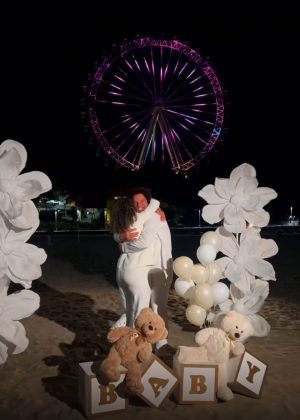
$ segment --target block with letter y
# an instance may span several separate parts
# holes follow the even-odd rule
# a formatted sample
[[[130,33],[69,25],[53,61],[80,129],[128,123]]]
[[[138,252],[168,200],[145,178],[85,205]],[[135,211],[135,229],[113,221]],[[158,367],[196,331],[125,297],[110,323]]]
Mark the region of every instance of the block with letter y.
[[[260,398],[265,377],[268,369],[268,365],[257,358],[248,352],[246,350],[241,358],[240,362],[235,378],[234,382],[229,385],[233,391],[253,397]]]

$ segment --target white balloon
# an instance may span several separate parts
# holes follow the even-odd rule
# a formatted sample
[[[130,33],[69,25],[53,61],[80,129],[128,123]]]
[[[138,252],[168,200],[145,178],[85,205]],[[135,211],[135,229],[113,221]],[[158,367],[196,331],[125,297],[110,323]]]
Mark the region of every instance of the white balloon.
[[[206,317],[206,309],[205,311],[202,307],[195,305],[189,305],[186,310],[186,317],[188,321],[192,324],[197,326],[202,327],[205,321]]]
[[[177,294],[182,297],[186,297],[184,296],[187,291],[194,286],[194,282],[190,279],[189,280],[185,280],[180,278],[177,278],[174,283],[174,287]]]
[[[196,253],[197,257],[201,264],[206,265],[210,263],[215,260],[217,252],[214,246],[210,244],[205,244],[199,246]]]
[[[173,262],[173,270],[177,276],[188,281],[191,277],[193,266],[193,262],[191,258],[184,256],[183,256],[176,258]]]
[[[201,236],[200,241],[200,245],[209,244],[214,246],[217,252],[220,250],[221,244],[221,238],[217,232],[211,231],[207,231]]]
[[[213,301],[214,305],[220,304],[224,302],[228,299],[230,291],[226,284],[225,284],[221,282],[217,282],[211,286],[212,290]]]

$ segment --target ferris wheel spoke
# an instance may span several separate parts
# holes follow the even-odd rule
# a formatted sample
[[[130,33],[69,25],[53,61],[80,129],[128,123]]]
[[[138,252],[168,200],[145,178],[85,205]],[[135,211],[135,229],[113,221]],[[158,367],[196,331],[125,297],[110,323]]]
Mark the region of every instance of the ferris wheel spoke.
[[[116,89],[115,93],[118,94],[122,94],[123,91],[123,96],[127,95],[128,97],[139,101],[146,100],[150,101],[149,96],[149,91],[148,93],[139,86],[135,86],[135,85],[129,82],[128,82],[121,86],[122,85],[117,85],[109,81],[107,81],[103,80],[104,84],[107,84],[112,87]],[[103,89],[99,88],[98,92],[100,95],[103,91],[105,93],[109,92],[109,91],[104,88]],[[147,88],[147,86],[142,86]],[[114,92],[113,89],[111,92]],[[143,80],[142,83],[143,84]]]
[[[194,131],[189,127],[186,124],[186,120],[185,123],[184,123],[176,118],[175,119],[174,115],[169,115],[169,118],[177,125],[178,125],[187,131],[188,131],[189,135],[191,135],[191,138],[195,137],[196,138],[202,142],[204,144],[208,143],[207,142],[204,138],[200,136],[199,130],[203,133],[207,134],[208,136],[210,135],[210,131],[205,130],[205,128],[200,125],[196,125],[198,126],[193,128],[195,128],[195,131]],[[171,125],[171,123],[168,124]]]
[[[134,59],[136,67],[139,69],[139,72],[135,73],[135,77],[137,77],[142,84],[147,90],[150,95],[151,96],[155,95],[156,86],[154,82],[155,69],[155,65],[154,61],[152,47],[151,49],[151,53],[149,58],[145,56],[141,57],[141,61],[142,62],[138,63],[138,59],[136,56]],[[146,74],[148,77],[148,81],[145,76]]]
[[[130,97],[130,90],[131,88],[134,93],[135,91],[134,95],[138,95],[137,97],[141,96],[145,98],[149,98],[149,93],[151,96],[152,92],[142,76],[140,76],[140,71],[139,73],[133,72],[129,73],[124,70],[120,65],[117,70],[123,75],[123,78],[116,75],[113,77],[118,78],[118,82],[123,83],[121,88],[120,85],[117,85],[119,89],[124,90],[126,89]],[[134,80],[131,84],[130,80],[130,76],[134,78],[137,78],[140,82],[138,86],[137,85]],[[133,70],[128,60],[125,60],[126,64]]]
[[[174,84],[178,82],[178,78],[177,80],[178,75],[177,71],[180,66],[180,64],[181,54],[180,57],[177,59],[172,72],[171,67],[170,65],[170,73],[169,71],[170,77],[168,81],[168,84],[164,93],[164,94],[166,97],[169,90],[171,91],[173,87]],[[167,73],[165,76],[166,79],[167,75]]]
[[[128,82],[120,87],[121,91],[122,92],[118,91],[117,93],[123,93],[124,96],[127,96],[134,99],[139,101],[143,100],[150,101],[149,96],[149,92],[145,91],[144,87],[145,88],[148,89],[147,85],[146,87],[143,80],[141,80],[142,87],[141,85],[136,86],[132,83]]]
[[[144,71],[141,71],[133,73],[133,78],[134,78],[140,82],[140,84],[145,90],[142,90],[140,86],[139,88],[139,92],[143,95],[146,95],[146,91],[148,92],[148,95],[150,95],[150,98],[153,94],[153,92],[151,88],[151,83],[149,87],[149,85],[144,75]],[[132,83],[127,82],[128,86],[132,88],[133,90],[137,89],[137,86],[136,86]],[[139,66],[138,64],[138,68],[141,68],[140,65],[142,66],[142,62]]]
[[[149,152],[151,146],[155,141],[156,127],[158,115],[157,110],[153,110],[152,114],[146,129],[145,135],[143,139],[143,144],[141,150],[141,152],[139,158],[139,164],[140,164],[145,161],[145,159]]]
[[[139,127],[143,126],[143,123],[147,121],[148,119],[146,114],[143,118],[137,120],[136,122],[132,121],[133,117],[128,117],[123,121],[119,122],[121,123],[116,124],[112,127],[110,127],[106,130],[104,130],[103,134],[107,135],[108,132],[117,132],[117,134],[112,136],[112,142],[117,139],[122,138],[122,137],[127,131],[132,133]],[[119,127],[123,126],[123,125],[128,123],[128,121],[130,125],[126,125],[122,130],[123,131],[119,131]],[[136,117],[135,115],[134,118]]]
[[[187,97],[188,95],[192,95],[193,98],[197,97],[197,95],[201,95],[199,92],[204,89],[209,89],[209,91],[208,92],[204,92],[202,95],[213,94],[211,87],[207,84],[203,84],[201,85],[197,88],[192,89],[188,86],[188,90],[186,84],[182,84],[179,86],[171,92],[169,96],[165,96],[168,100],[169,101],[173,98],[175,97],[175,101],[178,97],[182,98],[183,99]],[[182,95],[178,96],[181,91],[185,91],[185,94],[181,96]]]
[[[179,168],[183,165],[184,161],[184,160],[177,144],[175,136],[176,130],[168,126],[162,118],[165,128],[165,133],[166,133],[163,138],[171,161],[173,165],[173,167]],[[172,138],[172,141],[167,140]]]
[[[169,134],[169,137],[174,140],[170,143],[171,147],[168,150],[171,158],[171,154],[173,156],[172,160],[176,159],[177,163],[179,166],[183,165],[183,159],[182,154],[184,151],[184,157],[188,156],[191,160],[193,157],[191,153],[186,144],[182,141],[181,136],[179,136],[175,128],[170,123],[163,113],[161,116],[161,122],[165,132]]]
[[[189,112],[201,113],[204,114],[216,116],[216,104],[214,103],[195,103],[197,104],[183,105],[185,106],[174,105],[171,107],[168,108],[177,109],[183,109],[188,111]],[[212,108],[213,106],[213,110],[209,110],[211,106]]]
[[[171,85],[171,83],[168,87],[168,88],[165,93],[165,98],[169,100],[173,97],[178,97],[178,95],[187,90],[189,91],[187,92],[191,92],[193,91],[192,87],[187,79],[188,78],[179,78],[179,74],[176,79],[173,80],[172,86]],[[172,90],[171,91],[171,86],[172,88]]]

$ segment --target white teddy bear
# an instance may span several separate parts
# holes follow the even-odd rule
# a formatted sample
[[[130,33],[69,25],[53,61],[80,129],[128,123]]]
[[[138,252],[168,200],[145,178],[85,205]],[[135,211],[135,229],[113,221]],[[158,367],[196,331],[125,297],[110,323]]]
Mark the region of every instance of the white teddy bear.
[[[218,379],[217,396],[220,401],[227,401],[233,398],[233,393],[227,384],[228,380],[228,361],[231,356],[237,356],[243,354],[245,350],[243,342],[251,336],[263,337],[269,334],[270,329],[270,325],[260,316],[256,314],[251,315],[247,315],[234,311],[230,311],[216,318],[220,327],[213,327],[205,328],[196,333],[195,340],[199,347],[195,347],[179,346],[175,357],[179,363],[184,364],[206,361],[210,361],[218,363]]]

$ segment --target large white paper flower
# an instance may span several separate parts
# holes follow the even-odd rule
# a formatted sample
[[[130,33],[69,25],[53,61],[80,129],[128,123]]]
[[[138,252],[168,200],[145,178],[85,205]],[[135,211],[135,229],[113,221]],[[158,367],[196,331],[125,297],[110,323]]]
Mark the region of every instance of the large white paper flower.
[[[215,185],[210,184],[199,191],[198,195],[204,199],[208,204],[202,209],[202,216],[204,220],[210,224],[218,223],[224,218],[224,226],[229,232],[240,233],[246,229],[246,222],[258,227],[266,226],[269,222],[269,213],[262,208],[273,199],[277,198],[277,193],[272,189],[264,187],[257,188],[258,184],[255,168],[247,163],[244,163],[233,170],[230,175],[230,179],[215,178]]]
[[[34,204],[31,200],[36,197],[52,188],[51,182],[47,175],[38,171],[33,171],[19,175],[25,165],[27,158],[27,153],[23,145],[13,140],[6,140],[0,146],[0,210],[13,226],[23,229],[27,229],[34,226],[37,228],[39,221],[39,217],[38,212]]]
[[[34,228],[22,231],[16,231],[9,228],[7,220],[5,220],[0,213],[0,280],[6,276],[15,283],[19,283],[26,288],[30,288],[33,280],[39,278],[42,274],[40,265],[44,263],[47,257],[47,255],[43,249],[31,244],[25,243],[33,233]]]
[[[7,359],[8,353],[8,343],[14,346],[13,354],[17,354],[22,352],[28,347],[28,340],[26,336],[26,332],[24,326],[18,321],[31,315],[39,308],[40,302],[39,295],[29,290],[23,290],[18,292],[7,295],[0,295],[0,364],[4,364]]]
[[[215,261],[221,268],[225,277],[244,293],[248,293],[251,289],[251,286],[256,276],[262,280],[276,280],[275,273],[272,265],[263,259],[273,256],[278,252],[278,248],[274,240],[270,239],[262,239],[258,229],[253,228],[249,228],[240,235],[240,241],[231,233],[227,232],[223,227],[216,230],[220,235],[222,239],[220,250],[227,257],[223,257]]]
[[[227,312],[231,310],[234,310],[241,313],[249,315],[257,313],[263,305],[265,300],[269,293],[269,282],[256,278],[250,282],[250,290],[244,293],[231,282],[230,289],[230,294],[232,299],[229,299],[219,305],[221,311]]]

